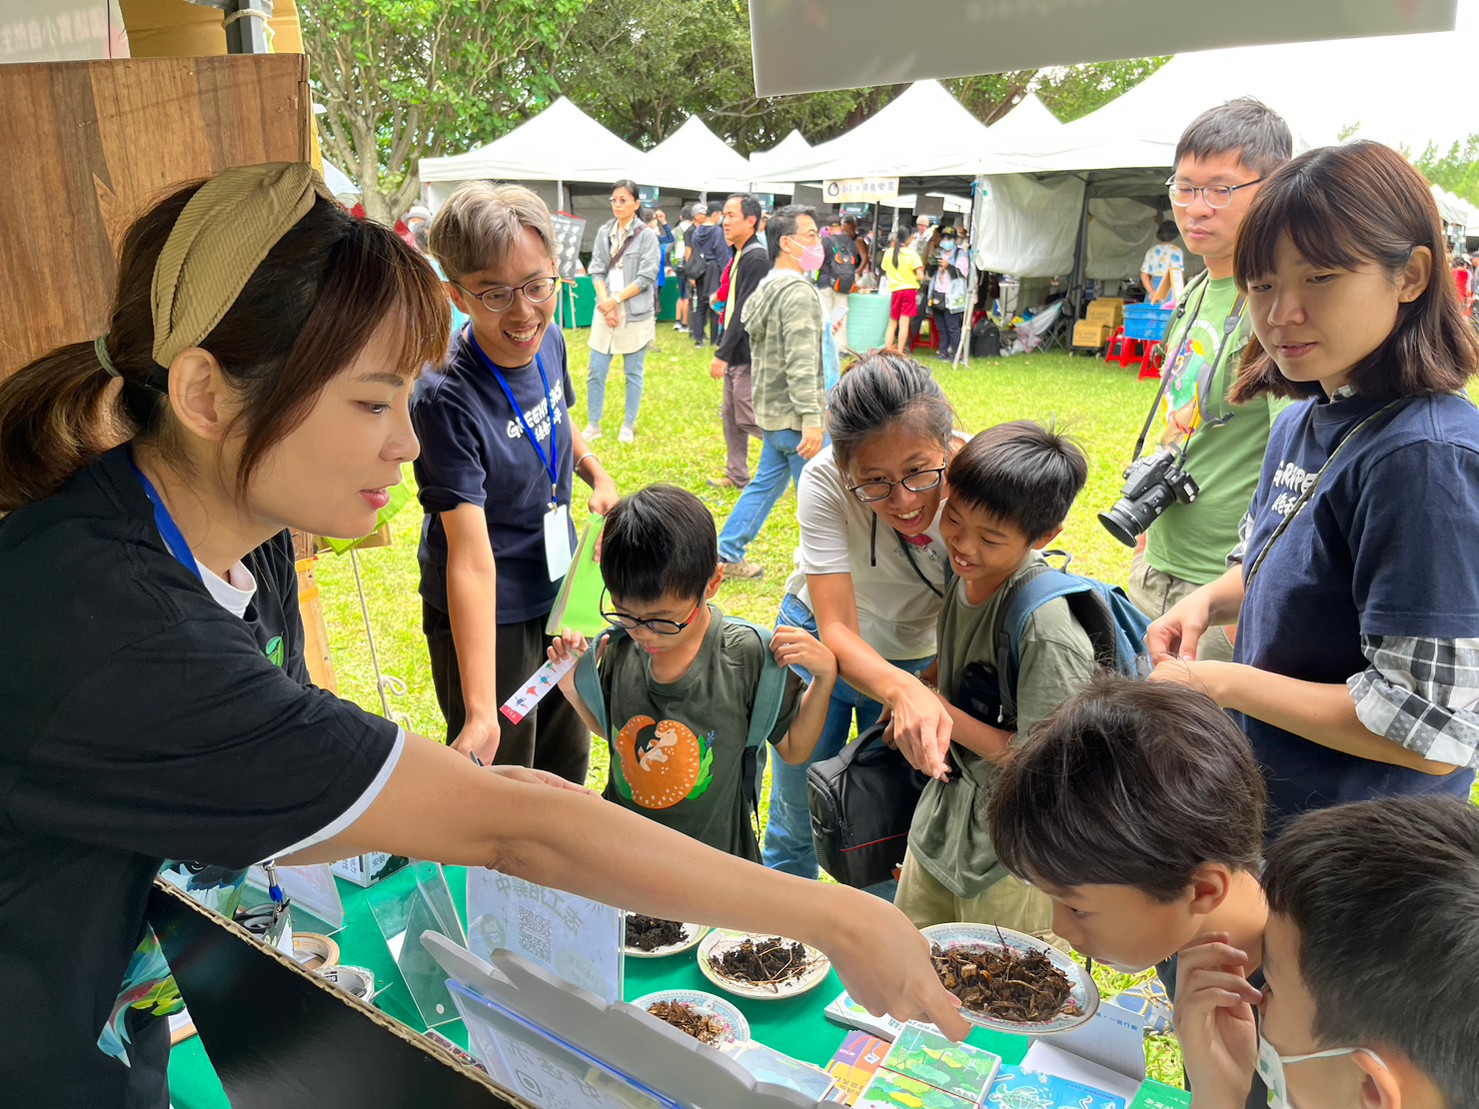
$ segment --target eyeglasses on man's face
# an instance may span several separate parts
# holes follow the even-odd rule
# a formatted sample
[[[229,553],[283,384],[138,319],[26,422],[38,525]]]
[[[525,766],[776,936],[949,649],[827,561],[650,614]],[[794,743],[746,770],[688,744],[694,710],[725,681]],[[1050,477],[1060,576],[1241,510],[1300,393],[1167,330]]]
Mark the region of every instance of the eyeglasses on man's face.
[[[1180,182],[1173,177],[1166,182],[1169,197],[1174,205],[1184,208],[1189,207],[1200,192],[1207,206],[1214,209],[1221,209],[1229,206],[1236,191],[1261,183],[1261,177],[1248,182],[1231,186],[1223,185],[1193,186]]]
[[[895,487],[900,486],[911,492],[923,492],[937,487],[942,481],[946,468],[942,467],[919,470],[897,481],[888,481],[880,480],[861,483],[848,487],[856,499],[864,503],[873,503],[885,500],[890,497]]]
[[[680,621],[662,618],[646,619],[615,611],[609,611],[606,607],[608,594],[603,591],[600,609],[601,616],[610,625],[631,631],[641,628],[662,636],[672,636],[677,635],[693,623],[706,601],[700,599],[687,619]]]
[[[554,294],[558,285],[558,279],[554,277],[543,277],[533,279],[519,286],[496,286],[480,293],[475,293],[458,283],[458,288],[481,303],[489,312],[503,312],[513,305],[516,294],[521,293],[528,303],[535,304],[547,302]]]

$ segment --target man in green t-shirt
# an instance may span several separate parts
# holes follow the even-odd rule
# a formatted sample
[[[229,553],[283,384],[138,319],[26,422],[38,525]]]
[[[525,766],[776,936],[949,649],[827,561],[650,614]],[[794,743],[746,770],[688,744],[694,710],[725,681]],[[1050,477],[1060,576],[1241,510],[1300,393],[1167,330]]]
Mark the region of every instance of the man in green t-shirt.
[[[1242,406],[1226,401],[1251,330],[1232,273],[1238,228],[1261,182],[1292,156],[1292,135],[1283,118],[1252,98],[1239,98],[1205,111],[1185,129],[1175,153],[1175,172],[1167,184],[1177,225],[1189,250],[1202,257],[1207,271],[1183,291],[1184,308],[1166,338],[1165,389],[1154,423],[1160,446],[1180,445],[1186,449],[1185,463],[1201,491],[1195,502],[1172,504],[1148,529],[1132,563],[1129,594],[1137,606],[1154,618],[1193,590],[1220,577],[1238,540],[1238,529],[1258,480],[1272,421],[1288,402],[1263,397]],[[1225,628],[1214,628],[1201,638],[1199,658],[1231,659],[1232,647]]]

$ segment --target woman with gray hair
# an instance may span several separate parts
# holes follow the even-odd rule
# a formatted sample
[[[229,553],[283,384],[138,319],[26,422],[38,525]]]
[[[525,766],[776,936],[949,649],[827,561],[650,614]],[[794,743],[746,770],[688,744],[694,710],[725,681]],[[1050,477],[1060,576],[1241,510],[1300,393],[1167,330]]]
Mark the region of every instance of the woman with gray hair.
[[[633,443],[643,388],[643,369],[648,345],[655,341],[656,286],[661,250],[657,234],[646,227],[639,217],[639,190],[634,182],[624,179],[613,184],[610,199],[613,216],[597,232],[588,271],[598,300],[589,339],[588,420],[583,434],[588,442],[600,437],[607,378],[614,354],[622,354],[626,383],[625,415],[619,441]]]

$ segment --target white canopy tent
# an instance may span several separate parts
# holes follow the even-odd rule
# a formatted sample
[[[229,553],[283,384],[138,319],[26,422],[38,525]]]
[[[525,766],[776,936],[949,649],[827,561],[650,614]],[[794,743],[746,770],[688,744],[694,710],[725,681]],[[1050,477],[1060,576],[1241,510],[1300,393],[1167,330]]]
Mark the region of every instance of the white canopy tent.
[[[691,116],[674,132],[643,156],[640,168],[634,175],[639,184],[687,189],[696,192],[729,192],[749,190],[753,174],[750,160],[733,149],[710,130],[698,116]]]
[[[863,177],[897,177],[903,180],[945,177],[974,178],[993,145],[986,127],[935,80],[918,81],[868,119],[840,137],[815,146],[793,158],[765,158],[765,173],[772,178],[802,181]]]
[[[610,216],[604,194],[580,204],[567,188],[570,183],[599,184],[603,189],[621,177],[638,178],[646,155],[592,119],[568,99],[562,98],[492,143],[458,156],[421,159],[418,171],[429,206],[436,210],[460,183],[478,180],[516,182],[532,188],[555,211],[563,210],[587,217],[587,240],[593,236],[596,225]]]
[[[751,154],[749,160],[751,168],[751,187],[754,192],[793,196],[795,192],[795,181],[772,178],[767,169],[772,164],[784,165],[789,161],[799,160],[805,157],[813,147],[798,130],[794,129],[770,151],[756,151]]]

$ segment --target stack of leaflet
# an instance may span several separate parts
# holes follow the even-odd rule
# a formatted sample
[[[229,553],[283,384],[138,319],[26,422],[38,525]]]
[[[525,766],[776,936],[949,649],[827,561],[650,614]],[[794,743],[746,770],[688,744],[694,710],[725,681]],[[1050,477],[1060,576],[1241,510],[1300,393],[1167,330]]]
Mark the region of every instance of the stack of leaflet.
[[[931,1027],[911,1022],[903,1026],[888,1053],[854,1104],[856,1109],[899,1109],[900,1105],[929,1109],[976,1109],[984,1104],[1001,1064],[999,1056],[967,1044],[953,1042]]]
[[[983,1104],[983,1109],[1017,1109],[1022,1106],[1031,1106],[1035,1109],[1126,1109],[1126,1099],[1071,1080],[1031,1070],[1024,1066],[1003,1065]]]

